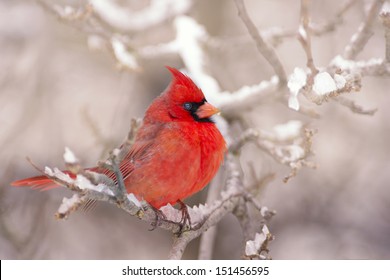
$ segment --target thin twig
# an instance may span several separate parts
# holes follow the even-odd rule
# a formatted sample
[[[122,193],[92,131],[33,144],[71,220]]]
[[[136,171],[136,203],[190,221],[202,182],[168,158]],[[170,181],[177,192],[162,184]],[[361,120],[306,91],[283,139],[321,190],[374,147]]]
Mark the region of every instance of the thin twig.
[[[301,43],[303,47],[307,57],[307,66],[311,71],[311,76],[314,77],[318,72],[317,68],[315,66],[312,53],[311,42],[311,31],[309,27],[309,4],[310,0],[301,0],[301,17],[298,35],[299,40]]]
[[[349,44],[345,48],[344,52],[343,57],[347,59],[355,59],[357,55],[361,52],[372,35],[373,35],[372,26],[383,5],[384,0],[374,0],[363,23],[361,23],[359,27],[357,32],[352,36]]]
[[[366,109],[361,106],[356,104],[353,100],[348,99],[341,96],[338,97],[334,99],[340,104],[348,108],[353,112],[358,114],[369,115],[374,115],[377,111],[378,110],[377,108],[373,109]]]
[[[323,24],[318,24],[310,23],[310,30],[312,31],[312,35],[315,36],[320,36],[324,34],[335,30],[337,26],[341,25],[343,21],[343,17],[348,10],[358,1],[356,0],[350,0],[346,2],[336,14],[334,18],[330,19],[329,21]]]
[[[275,72],[279,79],[279,86],[285,86],[287,80],[285,71],[283,66],[274,49],[269,46],[264,40],[260,34],[256,27],[250,18],[246,10],[243,0],[235,0],[235,3],[238,10],[238,14],[242,20],[251,36],[256,43],[257,48],[263,56],[269,63],[273,68]]]
[[[387,11],[383,11],[380,13],[380,17],[385,30],[385,55],[386,63],[390,63],[390,11],[386,10]]]

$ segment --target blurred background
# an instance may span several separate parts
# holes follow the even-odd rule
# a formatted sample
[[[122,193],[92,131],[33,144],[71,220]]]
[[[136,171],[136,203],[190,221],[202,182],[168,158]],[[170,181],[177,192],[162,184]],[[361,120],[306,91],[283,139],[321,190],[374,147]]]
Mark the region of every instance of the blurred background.
[[[180,57],[172,55],[140,60],[140,69],[136,71],[119,70],[110,51],[90,49],[86,32],[71,22],[62,20],[38,1],[0,0],[0,259],[166,259],[172,242],[170,234],[161,230],[148,231],[149,226],[109,204],[99,203],[94,210],[86,213],[79,211],[73,214],[65,221],[55,221],[54,215],[64,196],[72,196],[69,191],[61,189],[45,192],[9,187],[11,182],[37,173],[25,159],[27,155],[39,166],[57,166],[62,169],[64,146],[70,147],[84,166],[92,166],[125,139],[132,117],[141,117],[151,100],[161,93],[169,83],[170,76],[164,65],[183,67]],[[362,91],[346,96],[368,109],[379,108],[374,116],[354,114],[347,108],[333,102],[313,107],[322,117],[315,119],[298,113],[277,102],[265,102],[249,112],[242,112],[242,117],[254,128],[269,129],[278,124],[297,119],[319,131],[313,139],[314,160],[318,165],[317,170],[303,169],[285,185],[282,180],[290,171],[251,144],[245,146],[241,156],[244,175],[249,162],[253,162],[259,175],[274,171],[277,177],[263,190],[260,203],[277,212],[268,227],[276,238],[270,245],[270,255],[275,259],[390,259],[390,124],[389,95],[390,79],[386,77],[364,77]],[[222,89],[231,91],[269,79],[273,74],[272,69],[258,52],[240,19],[233,1],[213,0],[196,0],[186,13],[203,25],[209,34],[224,43],[206,51],[209,72],[219,83]],[[344,22],[333,31],[312,39],[314,61],[319,66],[326,66],[332,58],[341,53],[364,17],[367,1],[358,2],[344,15]],[[275,27],[297,29],[299,24],[300,0],[246,0],[247,10],[258,28],[265,30]],[[218,225],[218,236],[213,257],[217,259],[239,259],[242,254],[243,236],[234,216],[227,216]],[[176,36],[170,19],[161,24],[138,32],[121,31],[138,47],[171,41]],[[306,67],[306,56],[299,42],[294,38],[287,38],[276,50],[288,74],[296,67]],[[379,21],[375,21],[373,36],[357,59],[382,58],[385,51],[384,30]],[[311,8],[311,20],[320,23],[333,19],[342,6],[342,1],[313,1]],[[122,0],[116,2],[127,9],[136,11],[145,8],[151,1]],[[184,258],[191,259],[197,258],[199,240],[194,240],[187,249]],[[61,6],[83,7],[88,1],[52,1]],[[206,195],[205,190],[186,202],[191,205],[204,202]]]

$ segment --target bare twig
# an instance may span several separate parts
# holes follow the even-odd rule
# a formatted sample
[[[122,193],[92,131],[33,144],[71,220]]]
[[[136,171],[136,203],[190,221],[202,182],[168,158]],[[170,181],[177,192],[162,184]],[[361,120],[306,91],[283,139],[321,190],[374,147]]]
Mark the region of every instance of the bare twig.
[[[330,32],[335,31],[337,27],[342,25],[344,16],[347,12],[358,0],[347,0],[335,15],[334,17],[323,23],[309,22],[309,27],[313,36],[320,36]],[[282,43],[283,43],[284,39],[294,38],[299,34],[295,28],[270,27],[272,28],[266,29],[261,31],[260,34],[264,41],[269,42],[272,46],[276,47]],[[229,49],[246,45],[251,42],[247,37],[240,36],[233,38],[209,38],[206,42],[207,45],[211,47],[220,49],[229,48]]]
[[[241,201],[243,202],[238,203],[236,208],[235,208],[233,212],[232,212],[237,219],[241,227],[241,229],[243,233],[244,240],[248,240],[253,237],[254,233],[254,230],[251,218],[250,217],[248,206],[245,202],[246,201]]]
[[[321,24],[310,23],[310,30],[312,31],[312,35],[315,36],[319,36],[324,34],[335,30],[337,26],[341,25],[343,21],[343,17],[348,10],[358,1],[356,0],[347,0],[341,8],[336,14],[334,18],[330,19],[327,23]]]
[[[368,115],[374,115],[377,111],[378,110],[377,108],[373,109],[365,109],[361,106],[358,105],[353,101],[349,99],[340,96],[336,98],[335,98],[338,103],[344,106],[349,108],[352,112],[359,114]]]
[[[287,80],[285,71],[282,64],[279,59],[273,48],[272,48],[266,44],[256,27],[250,18],[246,10],[243,0],[235,0],[235,3],[238,10],[238,13],[246,27],[249,33],[253,39],[256,43],[257,48],[263,56],[269,63],[273,68],[275,72],[278,77],[280,86],[285,86]]]
[[[113,35],[112,31],[108,30],[105,26],[101,25],[96,19],[93,8],[92,4],[87,4],[84,6],[77,8],[68,5],[62,6],[56,4],[50,3],[44,0],[36,0],[38,4],[42,6],[45,10],[51,13],[57,17],[61,21],[87,34],[98,35],[98,36],[107,40]]]
[[[243,132],[239,138],[232,142],[229,148],[229,151],[234,154],[247,142],[254,142],[259,148],[267,153],[279,163],[289,166],[291,169],[291,173],[284,178],[285,182],[296,175],[297,171],[304,167],[316,168],[316,164],[308,159],[313,154],[312,149],[312,139],[317,130],[307,128],[298,121],[291,121],[287,123],[275,126],[273,131],[257,130],[250,128]]]
[[[349,44],[345,48],[344,52],[343,57],[347,59],[355,59],[357,55],[361,52],[370,38],[373,34],[372,27],[374,21],[379,13],[384,2],[384,0],[373,0],[371,6],[365,19],[363,23],[361,23],[359,27],[357,32],[352,36]]]
[[[385,41],[386,39],[385,46],[385,58],[387,63],[390,63],[390,11],[388,10],[382,10],[381,14],[380,12],[380,17],[385,30]]]
[[[309,4],[310,0],[301,0],[301,17],[298,35],[298,38],[302,45],[306,54],[307,58],[307,67],[311,70],[311,74],[309,78],[307,79],[313,78],[318,72],[317,68],[315,66],[312,53],[311,44],[311,31],[309,27],[310,20],[309,17]]]
[[[245,144],[248,142],[255,140],[257,140],[259,136],[259,132],[257,130],[250,128],[240,134],[240,137],[233,142],[230,146],[229,148],[230,152],[234,154],[238,152],[243,146]]]

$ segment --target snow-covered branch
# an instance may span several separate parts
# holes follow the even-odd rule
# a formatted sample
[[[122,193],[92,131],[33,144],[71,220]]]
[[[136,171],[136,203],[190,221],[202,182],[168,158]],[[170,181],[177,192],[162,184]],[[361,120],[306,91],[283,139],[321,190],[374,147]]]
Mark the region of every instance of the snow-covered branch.
[[[173,0],[151,0],[149,4],[141,9],[133,10],[119,4],[119,1],[105,0],[89,0],[90,4],[93,5],[95,11],[101,19],[111,26],[122,31],[139,32],[145,30],[145,29],[154,27],[176,16],[188,12],[192,5],[192,0],[186,0],[177,1]]]
[[[246,143],[250,141],[254,142],[259,148],[274,158],[279,163],[289,166],[291,170],[290,174],[284,177],[284,182],[287,182],[290,178],[294,177],[301,168],[304,167],[316,168],[316,164],[310,160],[310,156],[313,154],[312,147],[312,139],[316,131],[305,126],[300,121],[292,120],[289,122],[275,126],[272,131],[248,129],[241,134],[241,137],[236,140],[230,148],[230,151],[234,153],[242,147]]]

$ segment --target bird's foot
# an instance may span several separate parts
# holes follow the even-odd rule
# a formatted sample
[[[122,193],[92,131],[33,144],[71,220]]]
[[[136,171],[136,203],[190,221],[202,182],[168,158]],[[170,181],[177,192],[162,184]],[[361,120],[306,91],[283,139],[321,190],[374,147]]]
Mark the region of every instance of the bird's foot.
[[[184,231],[193,229],[192,228],[192,226],[190,214],[189,214],[187,205],[180,200],[178,200],[178,202],[180,206],[180,210],[182,214],[182,217],[179,223],[179,227],[180,227],[178,234],[181,235]],[[188,228],[186,228],[186,226],[188,223]]]
[[[161,225],[161,222],[167,220],[167,218],[165,214],[160,210],[152,206],[151,207],[156,215],[155,219],[156,220],[151,223],[152,228],[149,229],[149,231],[152,231],[157,227]]]

